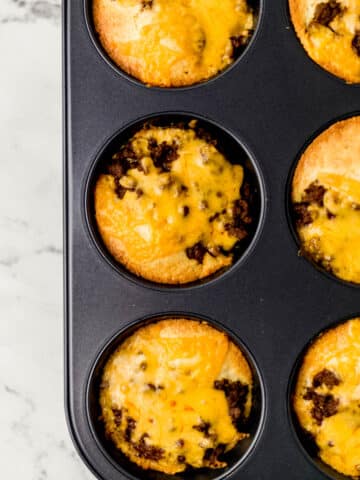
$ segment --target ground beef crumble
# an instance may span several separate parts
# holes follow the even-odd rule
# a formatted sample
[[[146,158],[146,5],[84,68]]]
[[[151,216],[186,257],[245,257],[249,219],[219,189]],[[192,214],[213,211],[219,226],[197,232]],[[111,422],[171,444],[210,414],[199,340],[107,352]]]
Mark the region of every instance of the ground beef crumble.
[[[312,223],[313,220],[311,214],[308,209],[309,204],[304,202],[299,202],[294,204],[294,214],[296,225],[299,227],[305,226]]]
[[[115,192],[119,199],[123,199],[127,191],[127,189],[123,187],[120,183],[120,179],[117,177],[114,178],[115,186]]]
[[[112,410],[114,417],[114,422],[117,427],[119,427],[121,425],[122,417],[122,410],[120,409],[112,408]]]
[[[194,425],[192,428],[202,433],[204,433],[204,435],[206,438],[210,437],[209,429],[211,428],[211,424],[208,422],[203,421],[198,425]]]
[[[120,184],[120,179],[131,169],[138,169],[146,174],[146,172],[140,158],[134,150],[131,142],[129,142],[121,148],[119,152],[115,153],[106,168],[106,173],[111,175],[114,177],[115,187],[115,191],[118,197],[122,199],[128,190],[135,190],[131,188],[127,188]],[[161,172],[169,172],[171,168],[171,163],[178,158],[178,146],[175,141],[171,144],[164,142],[158,144],[155,139],[149,139],[148,144],[149,152],[156,167],[161,169]],[[143,193],[140,188],[137,192],[138,199]]]
[[[360,57],[360,31],[357,31],[354,36],[352,40],[352,48],[357,55],[358,56]]]
[[[139,165],[139,159],[130,142],[122,147],[119,152],[115,153],[112,158],[112,162],[110,164],[110,169],[115,165],[121,165],[122,169],[122,174],[125,174],[129,169],[133,168],[137,168]]]
[[[130,142],[121,148],[119,152],[115,153],[109,163],[106,167],[105,173],[112,175],[114,177],[115,189],[116,194],[121,200],[124,196],[128,190],[134,190],[120,185],[120,180],[122,176],[126,175],[127,171],[131,169],[136,168],[141,171],[143,170],[142,166],[139,159]]]
[[[249,214],[249,205],[247,201],[242,199],[238,199],[240,200],[235,201],[233,207],[232,212],[233,218],[234,216],[235,221],[242,222],[242,223],[247,225],[251,223],[252,223],[252,219]]]
[[[326,190],[322,185],[320,185],[316,182],[312,182],[307,189],[306,188],[302,197],[302,201],[308,203],[314,203],[321,207],[323,206],[323,201]]]
[[[125,440],[128,442],[131,442],[131,439],[133,431],[136,429],[136,422],[132,417],[128,417],[126,418],[127,424],[124,436],[125,436]]]
[[[296,225],[299,227],[305,226],[310,224],[314,221],[308,207],[312,204],[315,204],[322,208],[324,204],[323,201],[326,189],[316,181],[317,182],[313,182],[305,189],[300,202],[294,203],[293,208]]]
[[[142,8],[143,10],[150,9],[153,7],[154,0],[141,0]]]
[[[124,167],[123,167],[119,161],[115,161],[109,165],[108,168],[108,173],[113,176],[119,178],[120,178],[124,175],[125,171]]]
[[[139,457],[150,460],[158,461],[163,458],[165,453],[164,449],[156,446],[150,445],[146,443],[146,438],[149,438],[149,436],[146,432],[145,434],[143,434],[138,442],[133,442],[132,444]]]
[[[214,448],[210,448],[206,449],[204,455],[204,459],[208,462],[210,466],[212,465],[216,465],[218,462],[218,457],[224,453],[225,451],[226,445],[222,444],[219,444],[218,446]]]
[[[155,166],[161,169],[162,172],[169,172],[171,169],[171,163],[176,160],[179,156],[178,151],[178,146],[174,140],[171,144],[164,142],[158,144],[156,140],[151,137],[148,142],[148,149]]]
[[[227,379],[223,379],[221,380],[216,380],[214,383],[214,387],[215,389],[224,391],[228,404],[230,416],[235,427],[240,431],[246,420],[245,415],[245,406],[249,392],[249,388],[248,385],[243,385],[241,381],[237,381],[233,382]]]
[[[235,225],[231,223],[227,223],[226,225],[225,223],[225,229],[229,234],[230,235],[235,237],[240,241],[247,237],[248,233],[244,226],[240,225],[241,226],[235,226]]]
[[[226,224],[225,225],[225,230],[232,236],[236,237],[240,241],[248,236],[248,225],[252,224],[252,219],[250,215],[249,209],[249,205],[247,201],[243,199],[239,199],[234,202],[232,209],[232,221]]]
[[[311,414],[314,419],[319,427],[322,423],[324,418],[330,417],[334,415],[338,412],[339,400],[334,398],[333,394],[324,394],[324,395],[316,393],[313,388],[308,388],[303,398],[308,401],[312,401],[313,407],[311,410]]]
[[[338,377],[337,377],[335,373],[327,369],[323,369],[323,370],[319,372],[314,376],[313,381],[313,387],[316,388],[323,386],[321,385],[325,385],[330,389],[331,389],[335,386],[339,385],[340,381]]]
[[[338,16],[343,13],[343,8],[340,3],[335,0],[331,0],[327,2],[322,2],[317,5],[314,14],[313,23],[317,23],[327,27],[329,27],[330,23]]]
[[[204,257],[207,252],[207,249],[200,241],[193,246],[186,249],[186,254],[189,259],[193,259],[197,261],[198,263],[202,264],[203,262]]]
[[[147,386],[150,390],[155,392],[157,391],[164,390],[164,386],[162,385],[155,385],[152,383],[148,383]]]
[[[241,189],[241,193],[243,198],[248,201],[250,202],[252,198],[252,194],[251,190],[250,185],[249,183],[245,181],[242,186]]]
[[[207,143],[207,144],[216,146],[217,144],[217,140],[214,138],[212,136],[209,132],[202,127],[200,127],[196,126],[194,129],[196,135],[198,139],[200,139]]]

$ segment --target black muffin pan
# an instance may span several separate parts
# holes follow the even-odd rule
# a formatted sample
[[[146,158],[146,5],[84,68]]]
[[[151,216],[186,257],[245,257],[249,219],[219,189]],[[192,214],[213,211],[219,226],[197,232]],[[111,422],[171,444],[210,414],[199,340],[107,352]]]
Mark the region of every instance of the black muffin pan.
[[[303,437],[291,411],[291,389],[304,348],[320,331],[358,313],[360,300],[358,287],[334,279],[298,255],[298,246],[289,213],[289,181],[299,154],[312,136],[335,121],[360,111],[360,89],[329,74],[310,60],[297,39],[290,21],[286,0],[260,0],[258,26],[249,47],[230,68],[215,78],[196,86],[178,89],[149,88],[130,78],[105,60],[93,34],[88,0],[63,0],[64,84],[65,358],[65,398],[68,423],[75,445],[84,461],[100,480],[140,479],[170,480],[169,476],[151,471],[144,472],[129,462],[106,441],[98,420],[99,413],[96,395],[101,368],[114,347],[139,326],[160,318],[182,316],[203,320],[227,332],[242,349],[252,366],[255,382],[255,401],[250,426],[251,437],[228,454],[228,469],[191,471],[174,477],[183,479],[209,480],[223,478],[249,480],[296,480],[347,479],[317,460],[313,445]],[[103,247],[94,223],[91,196],[94,179],[109,151],[144,121],[170,122],[179,119],[196,118],[219,137],[225,149],[236,150],[253,182],[256,193],[256,225],[249,241],[240,252],[234,266],[205,281],[181,287],[162,286],[139,279],[114,262]]]

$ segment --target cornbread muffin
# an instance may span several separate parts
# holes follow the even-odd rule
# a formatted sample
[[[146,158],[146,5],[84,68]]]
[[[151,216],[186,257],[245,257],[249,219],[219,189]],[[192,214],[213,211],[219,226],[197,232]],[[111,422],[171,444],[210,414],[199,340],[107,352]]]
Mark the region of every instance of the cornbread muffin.
[[[319,336],[311,346],[305,356],[298,377],[293,402],[294,408],[301,426],[312,436],[319,450],[319,456],[327,464],[339,472],[357,479],[360,478],[360,371],[359,367],[360,353],[360,318],[355,318],[333,328]]]
[[[302,155],[295,172],[292,187],[292,200],[297,229],[301,244],[301,252],[313,260],[334,275],[349,282],[360,283],[360,117],[354,117],[334,124],[315,139]]]
[[[164,127],[147,125],[139,131],[111,157],[96,183],[94,196],[96,221],[104,244],[115,259],[126,266],[130,271],[151,281],[168,284],[180,284],[198,280],[232,264],[234,248],[247,237],[252,220],[249,210],[250,187],[244,180],[243,166],[231,164],[218,149],[214,140],[193,121],[191,125]]]
[[[297,34],[303,46],[311,58],[325,69],[350,83],[360,83],[360,2],[356,0],[289,0],[291,17]]]
[[[105,430],[115,445],[132,461],[144,469],[152,469],[171,474],[184,471],[188,466],[195,467],[223,468],[227,464],[218,457],[235,447],[238,442],[248,436],[243,430],[251,410],[252,400],[252,373],[247,361],[237,346],[223,333],[202,322],[184,319],[168,319],[140,328],[115,351],[104,368],[100,390],[100,402]]]
[[[94,25],[103,48],[109,56],[121,69],[148,85],[166,87],[188,86],[209,79],[226,68],[237,58],[247,45],[255,27],[255,13],[248,5],[246,0],[176,0],[165,0],[93,0],[93,15]]]

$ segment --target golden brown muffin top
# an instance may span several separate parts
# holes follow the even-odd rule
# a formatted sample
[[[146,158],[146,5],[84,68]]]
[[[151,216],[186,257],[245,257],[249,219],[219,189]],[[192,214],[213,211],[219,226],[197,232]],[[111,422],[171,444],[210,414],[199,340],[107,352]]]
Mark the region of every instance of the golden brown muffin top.
[[[197,468],[204,467],[221,468],[227,465],[217,457],[232,448],[247,435],[241,431],[250,413],[252,398],[252,373],[244,356],[236,345],[226,335],[205,323],[186,319],[168,319],[140,328],[123,343],[108,360],[103,372],[100,402],[106,430],[117,447],[134,462],[145,469],[149,468],[171,474],[184,471],[188,465]]]
[[[232,263],[234,246],[246,238],[252,221],[247,200],[241,197],[250,195],[248,185],[244,185],[244,171],[242,166],[230,164],[218,149],[211,138],[201,130],[194,130],[196,122],[191,122],[194,128],[164,127],[150,126],[139,131],[113,157],[104,174],[100,175],[95,188],[95,214],[99,230],[106,246],[115,258],[133,272],[150,280],[163,283],[185,283],[203,278]],[[242,187],[243,195],[239,194]]]
[[[355,318],[327,331],[315,340],[304,357],[297,381],[294,399],[294,408],[302,427],[313,435],[315,441],[320,450],[319,454],[322,460],[336,470],[346,475],[358,478],[360,474],[360,371],[359,367],[360,355],[360,318]]]
[[[360,2],[356,0],[289,0],[291,16],[297,34],[310,57],[325,69],[350,83],[360,83]]]
[[[209,79],[230,65],[246,46],[255,26],[254,12],[247,6],[246,0],[174,0],[170,2],[166,0],[93,0],[93,14],[95,27],[102,45],[107,53],[116,64],[126,72],[148,85],[166,87],[188,86]]]
[[[351,282],[360,283],[360,117],[354,117],[336,123],[319,135],[306,150],[299,161],[293,180],[292,189],[292,197],[297,226],[303,252],[339,278]]]

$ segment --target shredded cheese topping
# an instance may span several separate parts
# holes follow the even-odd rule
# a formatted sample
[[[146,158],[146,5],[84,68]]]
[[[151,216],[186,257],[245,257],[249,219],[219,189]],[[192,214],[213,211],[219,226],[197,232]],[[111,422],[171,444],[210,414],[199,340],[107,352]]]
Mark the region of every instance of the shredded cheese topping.
[[[319,183],[326,188],[323,201],[323,207],[313,203],[308,209],[313,220],[310,224],[303,226],[299,229],[300,236],[304,249],[310,253],[316,259],[319,255],[321,261],[325,263],[335,275],[344,280],[360,284],[360,182],[340,175],[323,173],[319,177]]]
[[[242,236],[248,235],[244,230],[233,228],[235,202],[240,200],[244,177],[243,166],[230,163],[214,144],[198,136],[192,128],[160,127],[155,126],[138,131],[130,141],[131,148],[138,161],[137,165],[128,169],[119,180],[119,187],[125,192],[122,199],[116,193],[116,180],[112,174],[101,174],[95,188],[95,212],[98,225],[105,243],[116,259],[129,264],[129,268],[146,276],[148,270],[150,278],[155,270],[172,270],[175,278],[168,276],[165,280],[179,283],[197,279],[232,263],[232,249]],[[157,164],[150,146],[152,141],[158,150],[172,149],[171,160],[164,166]],[[199,244],[203,250],[202,258],[197,259],[188,250]],[[244,221],[251,222],[250,216]]]
[[[215,387],[215,380],[225,378],[243,383],[249,391],[242,407],[242,415],[247,419],[251,408],[251,391],[252,375],[248,364],[241,352],[225,335],[206,324],[188,320],[165,320],[142,328],[125,341],[110,358],[104,370],[100,400],[105,427],[115,444],[132,460],[144,468],[150,468],[173,474],[185,470],[187,465],[198,467],[208,466],[212,468],[225,467],[225,463],[219,461],[214,457],[211,461],[211,453],[220,445],[224,446],[222,451],[231,449],[247,435],[238,431],[232,421],[228,404],[224,391]]]
[[[108,53],[121,68],[148,84],[162,86],[172,86],[189,85],[210,78],[232,63],[234,50],[231,38],[236,37],[238,42],[246,44],[255,25],[254,13],[249,9],[245,0],[174,0],[155,0],[146,2],[138,0],[94,0],[94,21],[101,41]]]

